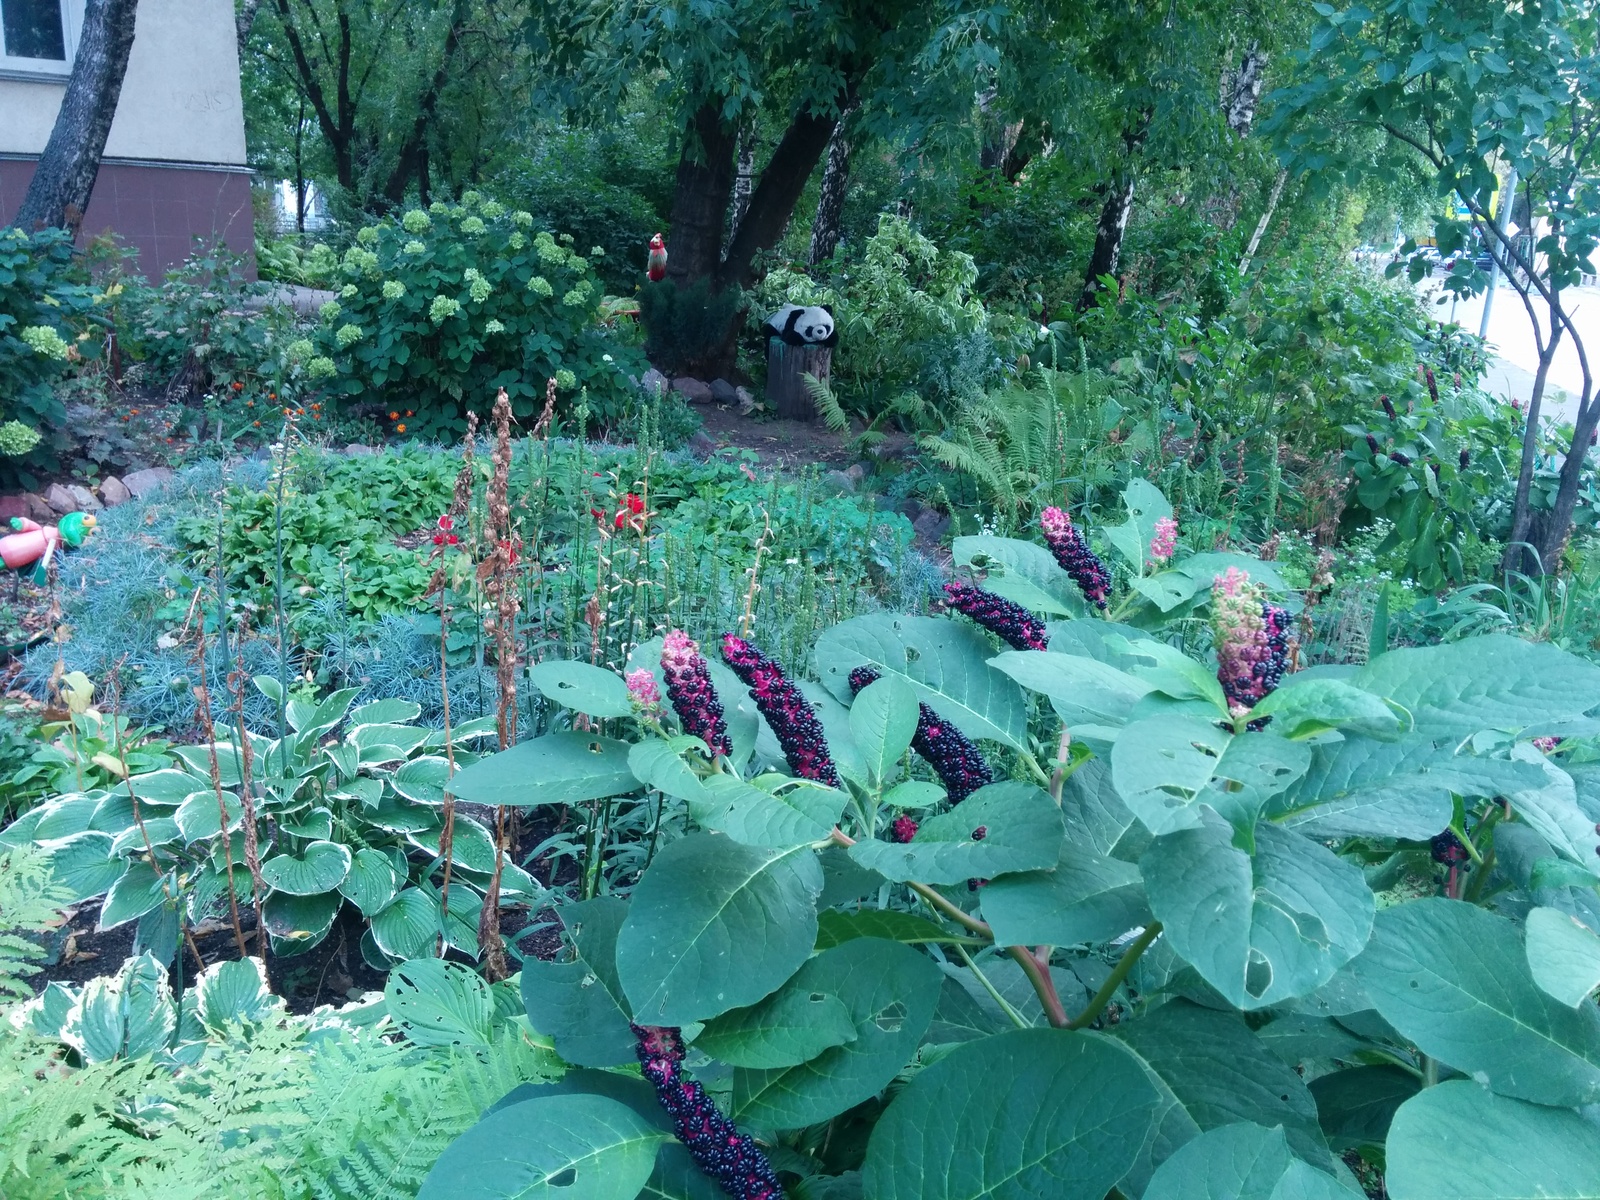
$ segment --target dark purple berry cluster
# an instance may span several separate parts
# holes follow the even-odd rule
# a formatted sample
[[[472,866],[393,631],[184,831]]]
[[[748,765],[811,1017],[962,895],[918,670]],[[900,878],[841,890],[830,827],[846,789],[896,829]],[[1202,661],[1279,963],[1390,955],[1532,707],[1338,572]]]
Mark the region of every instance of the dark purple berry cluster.
[[[708,666],[695,643],[681,631],[675,629],[665,636],[661,658],[661,664],[669,698],[682,723],[685,732],[704,741],[714,757],[730,755],[732,750],[724,718],[724,711],[710,678]]]
[[[1050,506],[1041,513],[1041,526],[1046,543],[1059,565],[1067,572],[1090,602],[1103,611],[1107,608],[1107,599],[1111,586],[1111,576],[1103,562],[1092,552],[1081,530],[1076,527],[1067,513],[1058,507]]]
[[[892,840],[898,843],[910,843],[914,838],[918,829],[918,823],[909,816],[902,814],[894,819],[891,825]]]
[[[1047,648],[1048,634],[1044,623],[1023,607],[974,585],[958,581],[944,585],[947,605],[994,633],[1018,650],[1043,650]]]
[[[684,1047],[678,1028],[633,1025],[637,1052],[644,1077],[653,1087],[662,1106],[672,1118],[676,1134],[700,1168],[734,1200],[781,1200],[782,1194],[777,1175],[765,1153],[716,1107],[699,1082],[683,1074]]]
[[[919,704],[919,720],[911,745],[934,769],[944,786],[951,804],[958,804],[978,789],[991,783],[993,778],[991,769],[976,746],[957,729],[925,704]],[[853,693],[857,693],[880,677],[874,668],[863,666],[850,672],[849,681]]]
[[[787,679],[778,665],[745,640],[732,634],[724,634],[722,646],[723,657],[730,667],[747,686],[759,709],[768,722],[796,776],[835,787],[841,786],[820,722],[810,704],[796,685]]]
[[[1430,847],[1433,860],[1437,863],[1449,866],[1457,866],[1467,861],[1470,856],[1466,847],[1453,831],[1448,829],[1430,838]]]

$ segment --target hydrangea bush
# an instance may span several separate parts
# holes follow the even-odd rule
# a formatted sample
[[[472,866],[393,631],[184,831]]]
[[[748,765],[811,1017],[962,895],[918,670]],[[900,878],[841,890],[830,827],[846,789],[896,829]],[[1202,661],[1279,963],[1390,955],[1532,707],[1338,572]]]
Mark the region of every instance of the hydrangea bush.
[[[412,411],[406,433],[452,438],[465,428],[465,413],[505,388],[519,418],[536,418],[544,402],[544,379],[557,378],[565,405],[587,390],[590,418],[607,427],[630,412],[632,388],[627,379],[646,369],[636,350],[609,336],[597,319],[602,293],[589,258],[573,249],[570,238],[535,229],[532,217],[468,192],[459,206],[437,203],[363,228],[340,264],[338,298],[322,306],[312,370],[346,401],[395,412]]]
[[[1600,668],[1550,647],[1498,636],[1384,653],[1362,666],[1294,671],[1297,602],[1270,564],[1227,553],[1186,553],[1163,500],[1144,484],[1129,489],[1127,524],[1069,536],[1058,514],[1027,539],[958,538],[956,562],[981,565],[944,616],[866,614],[825,630],[813,648],[814,684],[787,676],[748,635],[723,638],[718,663],[678,632],[636,648],[624,679],[583,663],[560,664],[569,725],[467,766],[448,786],[461,800],[551,807],[628,796],[677,817],[635,883],[557,910],[565,949],[556,962],[525,961],[520,979],[529,1026],[571,1065],[560,1082],[518,1087],[440,1158],[420,1197],[515,1194],[528,1178],[562,1180],[595,1197],[865,1196],[885,1200],[1297,1197],[1356,1200],[1383,1184],[1395,1200],[1486,1198],[1589,1194],[1600,1175],[1600,898]],[[1016,608],[1044,629],[1045,647],[1012,649],[995,637],[1019,625]],[[1213,631],[1201,657],[1176,647],[1178,633]]]

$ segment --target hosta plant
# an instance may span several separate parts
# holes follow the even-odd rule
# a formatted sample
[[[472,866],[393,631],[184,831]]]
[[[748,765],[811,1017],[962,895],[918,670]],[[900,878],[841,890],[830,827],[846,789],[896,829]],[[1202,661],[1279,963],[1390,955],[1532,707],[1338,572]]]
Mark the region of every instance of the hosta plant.
[[[439,1158],[422,1197],[581,1194],[586,1197],[865,1196],[875,1200],[1354,1197],[1381,1171],[1394,1200],[1527,1197],[1591,1195],[1600,1173],[1600,896],[1600,755],[1594,752],[1600,669],[1552,648],[1500,636],[1386,653],[1363,666],[1298,671],[1274,595],[1237,563],[1138,564],[1122,594],[1089,595],[1044,545],[985,538],[992,581],[1047,624],[1047,649],[1010,649],[964,616],[862,615],[825,631],[814,646],[814,683],[785,678],[750,637],[697,647],[679,634],[635,651],[632,682],[580,663],[560,666],[574,725],[467,766],[449,785],[462,799],[539,806],[629,795],[669,799],[684,818],[631,887],[558,908],[565,949],[554,962],[526,961],[520,983],[529,1023],[571,1066],[561,1081],[517,1089]],[[1161,635],[1161,610],[1208,618],[1216,645],[1204,659],[1184,654]],[[1139,511],[1107,539],[1144,557],[1151,540],[1172,557],[1167,514]],[[1089,615],[1097,598],[1141,625]]]
[[[282,696],[276,679],[258,678],[254,685],[283,708],[288,733],[279,739],[216,725],[216,743],[177,747],[178,766],[136,774],[108,789],[64,793],[30,811],[0,836],[6,844],[36,843],[49,850],[52,873],[81,901],[103,896],[98,927],[106,929],[137,921],[137,946],[171,962],[183,925],[218,920],[226,927],[254,910],[256,871],[261,881],[260,910],[275,955],[299,954],[325,938],[346,904],[366,919],[362,953],[376,967],[433,951],[438,939],[475,954],[479,906],[497,865],[493,837],[484,823],[465,811],[453,813],[448,920],[442,912],[443,873],[440,853],[445,783],[450,767],[442,732],[417,726],[418,704],[388,699],[349,710],[355,690],[336,691],[317,703]],[[467,747],[493,732],[493,718],[464,724],[452,731],[452,754],[458,767],[474,761]],[[531,899],[540,889],[516,863],[502,862],[501,895]]]

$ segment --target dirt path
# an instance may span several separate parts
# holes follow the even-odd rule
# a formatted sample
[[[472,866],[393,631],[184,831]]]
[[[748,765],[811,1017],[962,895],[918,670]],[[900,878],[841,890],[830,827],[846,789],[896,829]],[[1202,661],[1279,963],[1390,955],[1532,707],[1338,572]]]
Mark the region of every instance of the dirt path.
[[[764,463],[770,463],[785,471],[794,471],[815,464],[825,469],[844,469],[860,459],[850,448],[848,439],[827,429],[820,421],[814,424],[775,418],[741,417],[735,408],[707,404],[695,407],[703,422],[704,432],[721,448],[743,448],[755,451]]]

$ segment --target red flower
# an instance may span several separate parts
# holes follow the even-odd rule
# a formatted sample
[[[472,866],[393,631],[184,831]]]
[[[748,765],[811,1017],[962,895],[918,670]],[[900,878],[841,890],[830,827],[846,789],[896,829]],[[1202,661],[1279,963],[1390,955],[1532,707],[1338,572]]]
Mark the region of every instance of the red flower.
[[[632,493],[628,493],[625,500],[628,510],[635,515],[641,514],[644,510],[644,503],[641,497]]]
[[[598,521],[604,521],[604,515],[602,511],[596,508],[591,508],[590,513],[591,516]]]
[[[441,546],[445,543],[445,536],[442,534],[434,534],[432,540],[434,545]]]
[[[626,510],[619,510],[615,517],[614,528],[621,530],[627,518],[628,514]]]
[[[450,545],[457,545],[459,541],[458,536],[452,533],[446,536],[446,542]]]
[[[438,517],[437,526],[440,530],[449,531],[453,529],[453,518],[447,513]]]

